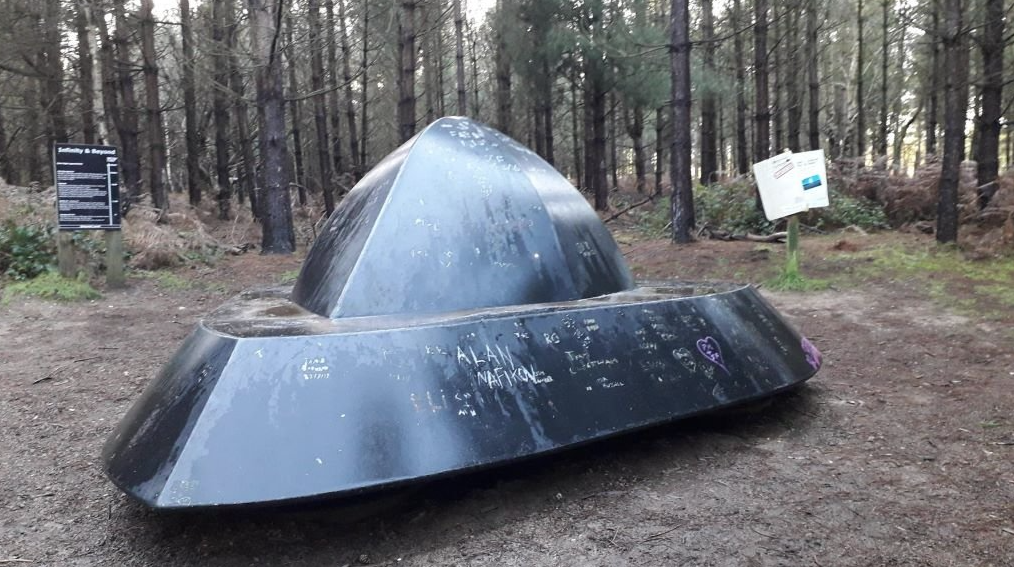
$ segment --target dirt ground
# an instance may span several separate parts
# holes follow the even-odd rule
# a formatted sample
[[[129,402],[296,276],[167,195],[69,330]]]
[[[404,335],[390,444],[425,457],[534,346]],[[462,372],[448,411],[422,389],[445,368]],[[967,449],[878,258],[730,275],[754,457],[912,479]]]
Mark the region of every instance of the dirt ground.
[[[805,387],[761,407],[662,427],[536,461],[359,500],[294,509],[163,515],[151,513],[117,491],[102,475],[98,454],[107,435],[201,315],[245,287],[277,283],[298,266],[299,258],[264,257],[251,252],[204,269],[179,268],[169,276],[132,277],[126,290],[105,292],[101,300],[72,304],[18,299],[0,310],[0,565],[308,565],[406,565],[981,566],[1014,566],[1014,315],[1010,306],[968,312],[931,295],[924,280],[888,273],[840,280],[828,291],[764,294],[825,352],[825,367]],[[704,241],[684,247],[620,234],[619,241],[639,276],[763,280],[777,263],[778,246]],[[867,248],[883,242],[899,247],[927,245],[926,238],[891,234],[806,237],[806,270],[821,277],[857,271],[866,260],[833,251]],[[973,286],[952,277],[946,295],[976,294]]]

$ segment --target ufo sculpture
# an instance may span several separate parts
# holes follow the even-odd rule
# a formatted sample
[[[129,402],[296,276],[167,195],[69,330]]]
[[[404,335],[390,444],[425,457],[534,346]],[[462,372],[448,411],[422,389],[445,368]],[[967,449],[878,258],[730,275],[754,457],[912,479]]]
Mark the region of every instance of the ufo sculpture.
[[[487,467],[555,451],[629,431],[765,397],[797,386],[818,371],[821,355],[751,287],[720,284],[635,283],[612,237],[581,195],[548,163],[505,135],[465,118],[442,118],[376,165],[345,198],[313,245],[293,288],[247,292],[210,314],[195,329],[118,426],[103,450],[106,473],[118,487],[150,507],[164,509],[283,503],[349,494]]]

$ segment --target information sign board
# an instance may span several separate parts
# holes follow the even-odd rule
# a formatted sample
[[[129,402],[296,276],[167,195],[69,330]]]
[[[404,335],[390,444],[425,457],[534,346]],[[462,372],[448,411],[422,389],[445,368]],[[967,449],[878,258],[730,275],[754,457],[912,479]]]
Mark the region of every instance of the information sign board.
[[[754,164],[753,168],[764,209],[765,215],[771,221],[805,211],[811,208],[824,207],[829,205],[825,159],[822,149],[794,154],[790,152],[783,153],[761,162]]]
[[[86,229],[119,230],[121,225],[120,212],[118,157],[116,147],[107,146],[58,143],[54,145],[53,161],[57,192],[58,226],[59,230],[81,230]]]

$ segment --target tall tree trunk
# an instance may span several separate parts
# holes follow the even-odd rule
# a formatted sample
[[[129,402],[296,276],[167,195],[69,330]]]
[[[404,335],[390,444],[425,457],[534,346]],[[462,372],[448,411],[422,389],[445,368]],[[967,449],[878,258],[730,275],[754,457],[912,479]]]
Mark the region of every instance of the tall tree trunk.
[[[937,151],[937,134],[939,111],[939,98],[941,69],[940,64],[940,42],[937,38],[941,35],[939,12],[940,8],[939,0],[933,0],[930,11],[931,17],[931,32],[928,36],[930,53],[930,83],[928,87],[928,107],[926,117],[926,150],[927,158],[931,155],[935,155]]]
[[[628,135],[631,137],[634,157],[635,178],[636,180],[635,186],[638,193],[644,193],[646,186],[646,178],[644,148],[643,136],[644,128],[644,111],[643,106],[637,104],[633,110],[625,113],[627,126]]]
[[[293,24],[291,16],[286,16],[286,41],[287,45],[286,54],[288,61],[289,107],[292,122],[293,156],[295,164],[295,174],[294,178],[297,188],[298,205],[303,206],[307,203],[305,173],[303,154],[301,101],[297,97],[299,90],[296,70],[297,64],[297,58],[293,38]],[[272,0],[276,2],[281,2],[284,0]],[[278,53],[279,60],[282,55]],[[266,2],[271,0],[260,0]]]
[[[43,74],[41,106],[47,118],[47,128],[48,148],[55,142],[64,142],[68,140],[65,110],[65,98],[63,86],[64,74],[62,54],[62,35],[60,29],[62,19],[61,0],[44,0],[40,34],[42,41],[38,55],[39,60],[37,66]]]
[[[499,28],[495,33],[495,44],[494,63],[496,78],[496,118],[497,128],[506,135],[511,135],[512,116],[511,99],[511,76],[510,57],[507,52],[507,46],[502,33]],[[503,13],[503,0],[498,0],[498,13]]]
[[[20,180],[16,178],[11,158],[9,142],[7,135],[2,108],[0,108],[0,181],[12,184],[17,184]]]
[[[608,98],[609,104],[609,108],[608,112],[609,120],[608,132],[609,154],[609,170],[613,188],[618,187],[618,161],[617,140],[618,136],[617,119],[616,120],[618,106],[615,91],[611,91]]]
[[[886,156],[888,151],[888,73],[890,52],[889,35],[889,0],[882,0],[882,47],[881,68],[880,119],[877,152],[879,156]]]
[[[654,180],[653,196],[660,196],[662,193],[666,144],[666,106],[661,106],[656,109],[655,124],[655,157]]]
[[[701,129],[700,134],[701,184],[708,185],[714,181],[718,171],[716,139],[717,135],[715,90],[704,84],[700,97]],[[704,44],[703,63],[703,72],[709,79],[718,75],[715,63],[715,56],[716,50],[713,9],[712,0],[701,0],[702,21],[701,19],[702,40]]]
[[[307,0],[311,74],[311,91],[317,94],[313,97],[313,106],[318,164],[320,175],[318,183],[324,198],[326,215],[330,216],[334,210],[335,204],[333,192],[335,181],[332,175],[327,124],[328,119],[324,88],[323,46],[320,19],[320,5],[319,0]]]
[[[183,60],[182,71],[182,85],[185,117],[186,173],[189,203],[196,206],[202,198],[199,176],[200,133],[197,118],[195,83],[193,34],[189,0],[180,0],[180,20],[182,39]],[[222,80],[215,87],[216,97],[222,97],[221,92],[226,82]],[[223,216],[220,204],[220,218],[227,219],[229,214],[227,205]],[[220,41],[215,41],[215,47],[221,46]],[[219,79],[224,79],[228,75],[222,74]]]
[[[578,116],[578,73],[575,68],[571,74],[570,81],[571,86],[570,91],[572,143],[575,177],[575,183],[579,189],[582,189],[583,182],[582,171],[581,131]],[[588,189],[585,185],[584,189]]]
[[[472,104],[472,115],[475,119],[479,119],[481,111],[479,92],[480,83],[479,80],[477,46],[478,40],[474,30],[470,27],[470,57],[472,73],[472,85],[473,89]]]
[[[783,103],[783,92],[785,88],[783,77],[783,53],[786,49],[783,40],[783,28],[786,27],[782,19],[786,10],[776,1],[772,7],[772,34],[775,39],[772,51],[774,55],[773,63],[769,61],[773,82],[772,89],[772,99],[771,104],[774,135],[774,144],[773,151],[777,153],[786,148],[784,124],[785,110]]]
[[[942,37],[944,47],[945,114],[944,153],[939,188],[937,215],[936,240],[941,243],[956,242],[958,235],[958,190],[961,156],[965,140],[964,128],[968,102],[965,90],[968,77],[968,68],[962,52],[966,47],[964,39],[962,0],[944,0],[944,27]]]
[[[225,90],[229,86],[230,72],[229,58],[231,47],[226,39],[226,27],[230,25],[229,15],[225,0],[212,0],[211,9],[211,35],[214,52],[213,58],[215,87],[212,91],[211,100],[212,115],[215,120],[215,184],[219,192],[215,197],[218,202],[218,218],[225,220],[230,217],[232,204],[231,179],[229,172],[229,103]],[[199,202],[202,196],[198,188],[196,197]],[[187,114],[187,124],[190,125],[190,114]],[[191,188],[197,188],[197,183],[192,183]],[[196,111],[193,117],[196,123],[197,117]],[[188,125],[188,145],[190,132]]]
[[[120,110],[113,118],[118,118],[117,123],[118,136],[120,143],[120,177],[127,197],[124,201],[123,208],[125,214],[131,205],[140,202],[142,192],[140,158],[138,111],[133,76],[133,64],[130,49],[129,38],[133,30],[128,24],[124,6],[125,0],[113,0],[115,23],[114,41],[117,63],[116,73],[119,92]]]
[[[689,0],[671,0],[670,49],[673,137],[672,141],[670,178],[672,187],[672,237],[675,243],[687,243],[692,241],[695,221],[691,176],[691,96],[689,14]]]
[[[585,166],[586,188],[594,194],[595,210],[607,211],[609,207],[606,168],[607,147],[606,138],[606,118],[607,94],[602,84],[601,71],[597,66],[601,63],[589,60],[586,64],[585,79]]]
[[[463,26],[464,20],[461,8],[461,0],[453,0],[454,19],[455,31],[455,60],[457,95],[457,104],[456,111],[459,116],[467,116],[467,94],[465,82],[464,53]]]
[[[903,108],[903,90],[899,89],[892,101],[891,121],[894,134],[892,170],[898,176],[903,170],[903,156],[904,142],[908,129],[921,112],[923,103],[921,99],[911,120],[903,125],[901,123],[901,116]],[[906,46],[907,26],[903,16],[900,22],[898,56],[896,63],[898,76],[904,76],[907,56]]]
[[[755,162],[763,161],[770,156],[770,128],[771,110],[769,105],[768,92],[769,88],[768,79],[767,48],[767,0],[755,0],[754,5],[755,14],[754,35],[755,110],[755,124],[754,157]]]
[[[362,5],[363,17],[361,47],[361,86],[360,91],[361,123],[360,134],[361,138],[360,147],[360,166],[364,173],[368,162],[368,93],[369,63],[368,59],[369,51],[369,35],[370,27],[369,0],[363,0]]]
[[[978,190],[977,199],[980,209],[986,207],[997,190],[995,182],[999,169],[999,141],[1001,129],[1003,84],[1003,59],[1005,26],[1004,21],[1004,0],[985,0],[985,23],[979,43],[982,59],[983,78],[980,92],[982,109],[978,126],[979,134],[978,152],[975,158],[978,165]]]
[[[94,61],[89,47],[94,41],[94,32],[90,29],[87,12],[87,5],[84,0],[79,0],[76,7],[75,24],[77,36],[78,69],[79,73],[80,108],[83,141],[87,144],[94,144],[96,139],[96,130],[95,117],[93,113],[95,105],[93,98],[94,94],[92,86]]]
[[[333,179],[327,180],[328,186],[333,188],[344,169],[341,139],[341,109],[338,58],[337,53],[339,41],[337,37],[334,0],[324,0],[325,14],[327,58],[327,78],[326,109],[330,122],[330,155],[333,165]],[[352,151],[350,146],[351,159],[353,163],[358,162],[358,151]],[[354,127],[354,115],[352,121]]]
[[[400,66],[400,70],[397,81],[399,94],[398,111],[399,130],[401,142],[405,142],[415,134],[416,124],[416,103],[415,84],[416,62],[415,0],[401,0],[401,9],[397,14],[398,28],[398,47]]]
[[[345,93],[346,119],[348,129],[350,153],[355,179],[360,178],[365,172],[363,164],[364,157],[360,153],[360,146],[354,104],[354,97],[352,85],[353,77],[351,71],[351,60],[352,54],[349,43],[349,37],[347,28],[345,0],[339,0],[339,15],[341,34],[342,60],[342,68]],[[362,8],[366,19],[365,12],[369,6],[365,1]],[[366,75],[365,68],[366,62],[364,61],[363,77],[365,82]],[[336,142],[335,151],[339,151],[339,147]],[[365,114],[365,100],[363,109]],[[336,130],[335,137],[339,136]]]
[[[166,164],[165,132],[163,128],[160,101],[158,68],[156,56],[154,36],[155,21],[153,15],[153,0],[141,0],[141,9],[139,14],[146,101],[146,128],[148,136],[150,188],[153,206],[160,211],[160,215],[169,210],[169,200],[164,175]]]
[[[744,50],[741,27],[743,23],[743,17],[740,0],[733,0],[732,22],[734,47],[734,57],[736,92],[736,116],[735,120],[736,140],[736,154],[737,170],[739,174],[746,174],[749,170],[749,145],[747,135],[746,117],[747,113]]]
[[[224,0],[226,20],[229,24],[226,39],[227,43],[229,78],[229,86],[234,95],[233,112],[236,119],[236,129],[241,160],[240,166],[239,200],[241,203],[244,194],[249,197],[251,210],[255,218],[263,220],[263,201],[260,185],[257,180],[251,130],[249,120],[248,103],[246,99],[244,80],[239,67],[235,48],[237,27],[236,8],[234,0]]]
[[[284,11],[284,0],[248,0],[251,40],[256,70],[257,104],[261,121],[260,134],[261,175],[263,180],[264,200],[262,207],[262,252],[266,254],[291,254],[295,248],[295,235],[293,230],[289,189],[292,180],[287,153],[284,100],[282,85],[283,71],[281,58],[277,48],[280,16]]]
[[[786,15],[788,24],[785,31],[788,55],[788,70],[785,82],[786,89],[787,131],[787,147],[795,153],[801,150],[800,142],[802,118],[802,91],[803,81],[798,80],[801,76],[802,65],[799,60],[800,49],[799,40],[799,21],[801,5],[798,1],[790,7]]]
[[[437,117],[437,101],[436,50],[433,39],[434,33],[437,29],[435,23],[433,6],[428,2],[422,2],[421,28],[426,31],[422,37],[423,76],[424,86],[425,124],[432,123]]]
[[[553,102],[553,88],[555,81],[555,77],[552,73],[548,62],[544,57],[541,63],[542,69],[542,92],[538,98],[538,104],[535,111],[541,113],[541,119],[543,126],[544,144],[544,152],[543,156],[547,162],[551,165],[555,164],[554,147]]]
[[[808,0],[806,11],[806,51],[805,56],[808,68],[808,90],[809,94],[808,109],[809,113],[808,128],[809,149],[816,150],[820,148],[820,95],[817,16],[818,0]]]
[[[105,131],[104,143],[108,144],[113,142],[111,134],[117,127],[121,118],[122,110],[118,102],[118,80],[116,72],[116,62],[114,42],[110,35],[105,16],[94,11],[94,5],[91,5],[92,10],[91,14],[92,20],[96,27],[100,38],[99,57],[99,77],[101,81],[101,86],[97,87],[101,93],[102,105],[102,118],[97,121]],[[122,184],[122,152],[120,156],[121,182]]]
[[[857,114],[856,123],[856,141],[854,149],[855,156],[860,158],[860,164],[865,164],[866,145],[865,134],[866,136],[865,114],[866,110],[864,97],[865,93],[864,78],[864,33],[863,0],[858,0],[857,7],[857,27],[858,33],[856,79],[856,110]]]
[[[100,144],[108,144],[110,140],[107,110],[108,102],[104,88],[108,74],[109,66],[108,51],[104,51],[103,46],[107,46],[104,16],[96,14],[95,0],[82,0],[81,9],[85,12],[88,43],[87,47],[93,62],[91,71],[90,84],[85,86],[91,90],[91,107],[96,136],[96,142]],[[110,90],[109,95],[115,94]]]

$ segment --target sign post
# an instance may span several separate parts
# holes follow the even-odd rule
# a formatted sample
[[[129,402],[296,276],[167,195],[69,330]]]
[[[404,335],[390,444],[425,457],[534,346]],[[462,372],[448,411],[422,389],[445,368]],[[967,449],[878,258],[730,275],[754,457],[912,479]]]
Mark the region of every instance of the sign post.
[[[786,277],[799,277],[799,222],[796,214],[814,208],[829,206],[826,166],[823,150],[796,153],[786,152],[755,164],[753,167],[765,214],[769,221],[787,217],[787,258],[785,272]]]
[[[65,277],[75,277],[76,273],[72,236],[74,230],[105,230],[107,286],[111,288],[122,287],[124,280],[119,188],[119,164],[116,147],[108,146],[56,143],[53,151],[54,177],[57,191],[58,243],[58,262],[60,273]]]

